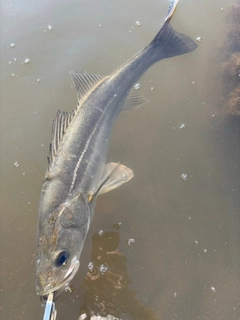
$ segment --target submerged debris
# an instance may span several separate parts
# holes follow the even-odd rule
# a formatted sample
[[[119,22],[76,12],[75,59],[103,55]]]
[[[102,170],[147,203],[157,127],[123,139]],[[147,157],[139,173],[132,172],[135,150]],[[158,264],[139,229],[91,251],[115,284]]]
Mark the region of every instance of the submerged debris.
[[[229,58],[229,59],[223,62],[221,66],[221,68],[223,73],[224,79],[228,88],[231,90],[232,88],[237,86],[240,82],[240,52],[234,52]]]
[[[240,83],[230,94],[228,104],[230,110],[233,115],[240,116]]]
[[[229,27],[224,41],[222,47],[222,61],[220,65],[220,68],[222,76],[222,84],[224,96],[223,105],[229,114],[235,116],[240,116],[240,30],[240,1],[237,0],[236,5],[232,5],[228,19]]]
[[[232,6],[231,9],[231,11],[228,17],[229,26],[228,33],[226,38],[225,43],[224,43],[230,52],[230,53],[235,52],[240,52],[240,35],[239,31],[240,25],[240,1],[237,1],[237,4]]]

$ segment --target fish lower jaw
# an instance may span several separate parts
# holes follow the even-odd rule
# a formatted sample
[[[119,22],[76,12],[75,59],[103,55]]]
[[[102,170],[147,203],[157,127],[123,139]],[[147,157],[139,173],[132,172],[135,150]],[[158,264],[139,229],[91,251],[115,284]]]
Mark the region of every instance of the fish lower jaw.
[[[67,280],[63,282],[57,286],[53,287],[50,287],[50,288],[46,290],[41,292],[37,292],[37,296],[38,295],[41,297],[46,297],[51,293],[53,292],[54,294],[54,299],[57,294],[58,296],[60,292],[61,292],[69,285],[70,281],[71,280],[65,279]]]
[[[37,289],[37,295],[38,295],[43,298],[44,301],[45,299],[44,297],[48,296],[50,293],[54,292],[54,299],[56,299],[60,294],[70,283],[72,279],[73,279],[79,268],[80,263],[79,260],[74,259],[74,261],[66,274],[62,282],[55,286],[48,285],[47,287],[51,287],[43,291],[38,291]]]

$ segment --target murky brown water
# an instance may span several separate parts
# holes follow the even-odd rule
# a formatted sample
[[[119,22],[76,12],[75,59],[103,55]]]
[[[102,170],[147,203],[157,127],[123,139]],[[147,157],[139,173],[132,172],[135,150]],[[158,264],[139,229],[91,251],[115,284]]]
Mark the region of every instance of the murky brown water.
[[[96,259],[92,250],[92,241],[100,229],[116,233],[119,241],[118,249],[125,256],[119,265],[113,264],[116,282],[122,275],[126,280],[120,288],[131,301],[127,306],[122,294],[114,300],[119,310],[125,306],[133,319],[139,319],[139,309],[142,313],[142,319],[181,320],[205,319],[210,320],[240,320],[240,196],[240,141],[234,121],[223,119],[218,114],[218,106],[213,102],[222,94],[213,78],[217,76],[219,48],[226,28],[225,18],[234,0],[180,1],[172,26],[196,39],[199,35],[203,38],[198,50],[191,54],[160,62],[150,69],[141,80],[141,89],[150,101],[146,106],[120,116],[114,130],[109,155],[110,160],[119,161],[133,169],[135,176],[133,180],[120,188],[99,198],[95,216],[82,255],[80,271],[73,282],[74,293],[63,293],[57,302],[58,319],[77,319],[83,305],[91,300],[91,293],[99,289],[99,296],[110,299],[112,287],[105,289],[106,280],[94,287],[87,283],[83,286],[89,261]],[[46,160],[51,132],[51,122],[58,109],[69,111],[76,107],[76,94],[68,74],[72,68],[100,74],[108,74],[149,42],[157,32],[169,5],[169,1],[111,0],[65,1],[25,1],[1,0],[1,105],[0,119],[1,155],[1,254],[0,259],[1,293],[0,318],[6,320],[29,319],[41,319],[42,313],[39,299],[35,293],[35,264],[34,260],[38,204],[40,190],[47,164]],[[117,231],[111,226],[119,222],[123,223]],[[131,238],[136,240],[129,248],[126,241]],[[181,174],[187,174],[187,180],[181,178]],[[26,58],[30,59],[29,63],[23,63]],[[141,26],[134,24],[139,19]]]

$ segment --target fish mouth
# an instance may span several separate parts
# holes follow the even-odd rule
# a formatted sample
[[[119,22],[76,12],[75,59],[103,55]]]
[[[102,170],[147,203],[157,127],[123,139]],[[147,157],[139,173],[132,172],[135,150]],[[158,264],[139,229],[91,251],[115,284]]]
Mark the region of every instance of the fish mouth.
[[[64,278],[58,285],[47,290],[43,292],[38,294],[43,304],[45,304],[48,298],[48,295],[53,292],[54,294],[54,295],[53,299],[56,300],[62,292],[69,284],[74,277],[77,272],[79,268],[80,263],[78,259],[75,256],[72,260],[71,265],[66,274]]]

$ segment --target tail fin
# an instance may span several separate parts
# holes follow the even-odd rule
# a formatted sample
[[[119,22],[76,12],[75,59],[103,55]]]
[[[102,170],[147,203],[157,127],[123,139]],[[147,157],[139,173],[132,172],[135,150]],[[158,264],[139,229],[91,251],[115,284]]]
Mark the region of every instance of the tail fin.
[[[176,9],[179,0],[174,0],[170,6],[164,25],[162,27],[150,44],[152,46],[155,48],[156,61],[166,58],[168,58],[179,55],[191,52],[197,48],[197,44],[189,37],[183,34],[179,33],[172,28],[170,24],[170,21]]]

